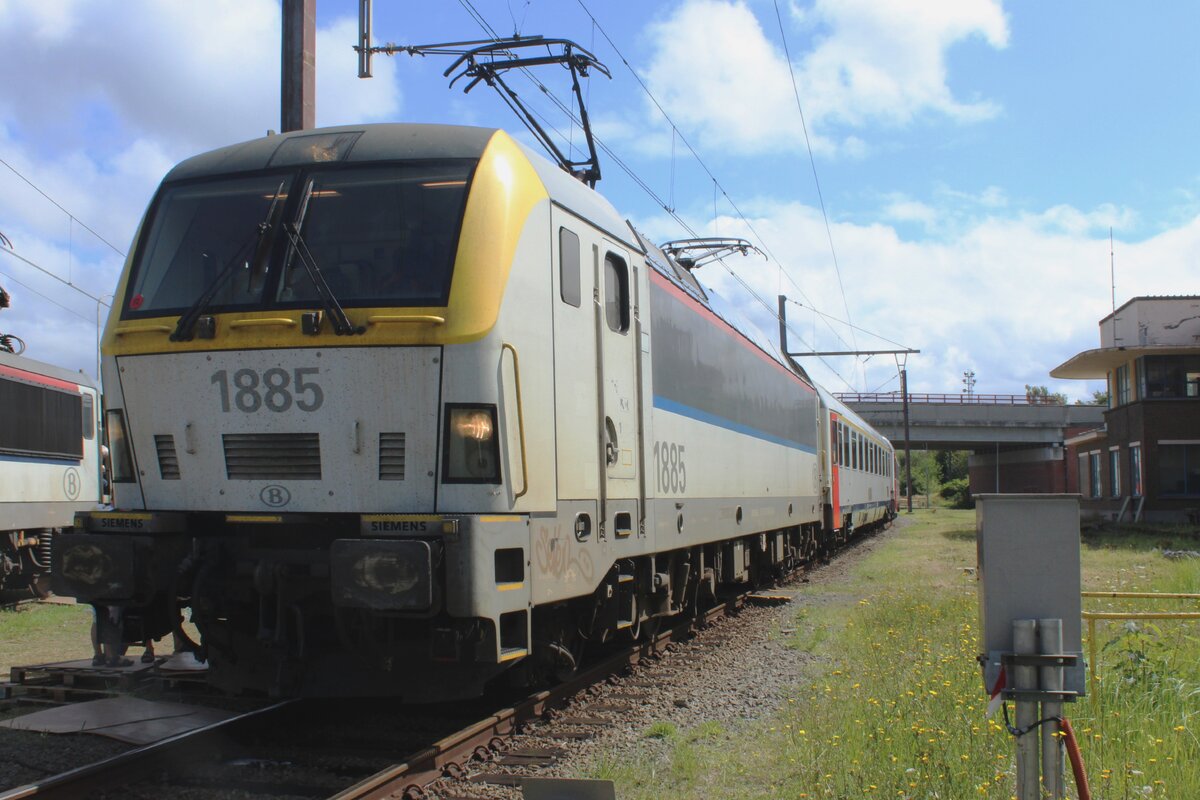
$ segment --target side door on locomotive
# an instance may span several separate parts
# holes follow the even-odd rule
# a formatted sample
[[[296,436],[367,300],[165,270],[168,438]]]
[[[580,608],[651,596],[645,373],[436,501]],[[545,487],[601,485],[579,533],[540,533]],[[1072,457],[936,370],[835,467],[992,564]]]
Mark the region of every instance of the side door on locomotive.
[[[551,216],[551,248],[556,288],[553,304],[556,469],[558,505],[556,530],[535,525],[533,548],[536,600],[547,601],[575,596],[594,589],[614,559],[647,549],[641,520],[644,513],[642,351],[638,301],[645,278],[637,252],[563,207],[554,205]]]

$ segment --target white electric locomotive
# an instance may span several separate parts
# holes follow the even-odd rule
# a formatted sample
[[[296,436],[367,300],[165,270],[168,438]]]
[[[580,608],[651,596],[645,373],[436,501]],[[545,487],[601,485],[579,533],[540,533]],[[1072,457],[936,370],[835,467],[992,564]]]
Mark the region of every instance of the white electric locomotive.
[[[399,694],[417,701],[469,696],[508,669],[533,676],[573,670],[586,643],[649,634],[661,619],[701,605],[730,585],[765,579],[894,512],[892,454],[886,440],[778,357],[754,332],[735,327],[693,275],[632,229],[604,198],[497,129],[388,124],[305,131],[255,140],[185,160],[166,177],[136,237],[103,339],[116,511],[81,514],[56,563],[63,591],[93,601],[129,606],[160,627],[136,636],[165,634],[176,604],[189,603],[218,686],[283,694]]]
[[[84,375],[0,350],[0,480],[0,584],[9,589],[28,587],[40,597],[49,592],[52,547],[55,534],[72,524],[75,512],[96,508],[101,498],[99,408],[96,386]]]

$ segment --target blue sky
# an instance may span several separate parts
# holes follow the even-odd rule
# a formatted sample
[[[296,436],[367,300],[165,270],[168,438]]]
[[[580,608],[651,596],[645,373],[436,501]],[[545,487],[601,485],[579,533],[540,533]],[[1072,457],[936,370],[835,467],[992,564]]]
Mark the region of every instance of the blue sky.
[[[913,391],[958,392],[964,369],[977,372],[977,392],[1023,393],[1025,384],[1045,384],[1081,398],[1100,385],[1051,381],[1047,371],[1079,350],[1098,346],[1097,322],[1110,308],[1108,227],[1115,238],[1117,303],[1139,294],[1200,294],[1200,171],[1194,154],[1200,104],[1199,4],[1189,2],[1134,4],[1111,2],[1003,3],[996,0],[778,0],[790,61],[785,56],[774,0],[585,1],[601,26],[595,28],[578,0],[473,0],[474,8],[498,31],[571,38],[592,50],[614,75],[589,81],[590,110],[599,135],[679,216],[674,219],[607,158],[599,189],[641,229],[657,240],[686,236],[686,229],[752,238],[775,258],[730,260],[729,267],[772,307],[781,290],[806,306],[789,308],[798,350],[890,347],[864,330],[923,351],[908,360]],[[14,297],[14,308],[0,313],[0,330],[20,334],[33,357],[94,373],[96,303],[17,258],[21,257],[98,297],[112,292],[123,259],[83,225],[124,253],[158,180],[180,158],[278,128],[279,0],[130,0],[117,6],[97,0],[0,0],[0,157],[53,199],[53,203],[0,164],[0,228],[15,248],[0,255],[0,281]],[[405,120],[521,128],[485,86],[465,97],[441,76],[446,58],[377,58],[373,80],[356,78],[354,0],[318,0],[318,125]],[[375,2],[375,40],[408,44],[480,37],[485,34],[461,2]],[[833,391],[896,389],[895,364],[887,356],[805,362]],[[767,331],[776,329],[765,307],[718,264],[700,273]],[[513,82],[563,135],[580,140],[565,117],[522,78]],[[827,237],[792,86],[795,77],[830,226]],[[668,124],[605,37],[606,32],[670,117]],[[539,75],[560,98],[567,99],[566,73],[549,70]],[[727,195],[717,197],[707,169]]]

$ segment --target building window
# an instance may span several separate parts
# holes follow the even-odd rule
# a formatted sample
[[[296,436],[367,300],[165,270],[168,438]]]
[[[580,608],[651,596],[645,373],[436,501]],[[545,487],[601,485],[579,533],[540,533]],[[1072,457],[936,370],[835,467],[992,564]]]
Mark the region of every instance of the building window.
[[[1089,454],[1090,497],[1097,498],[1102,496],[1100,465],[1100,454],[1097,452]]]
[[[1135,497],[1141,497],[1143,493],[1141,456],[1141,449],[1140,445],[1131,445],[1129,451],[1130,457],[1131,495]]]
[[[1081,452],[1078,456],[1078,467],[1077,486],[1079,494],[1084,495],[1085,487],[1089,486],[1088,469],[1088,456]]]
[[[1132,401],[1131,392],[1130,372],[1128,364],[1117,367],[1115,374],[1115,402],[1110,404],[1111,407],[1127,404]]]
[[[1118,448],[1109,449],[1110,498],[1119,498],[1121,494],[1120,463],[1120,452]]]
[[[1172,399],[1187,398],[1200,399],[1200,356],[1148,356],[1142,359],[1142,368],[1140,372],[1142,376],[1143,396],[1148,399]]]
[[[1160,445],[1156,454],[1158,495],[1163,496],[1189,496],[1200,495],[1200,444],[1186,444],[1182,445]]]

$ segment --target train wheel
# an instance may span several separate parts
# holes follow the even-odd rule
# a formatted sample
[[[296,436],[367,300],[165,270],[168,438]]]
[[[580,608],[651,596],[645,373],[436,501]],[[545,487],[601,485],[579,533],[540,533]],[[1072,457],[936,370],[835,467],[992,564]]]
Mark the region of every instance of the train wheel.
[[[640,597],[635,590],[630,597],[630,619],[626,622],[630,623],[623,629],[631,641],[636,641],[641,637],[642,627],[641,613],[642,605]]]

